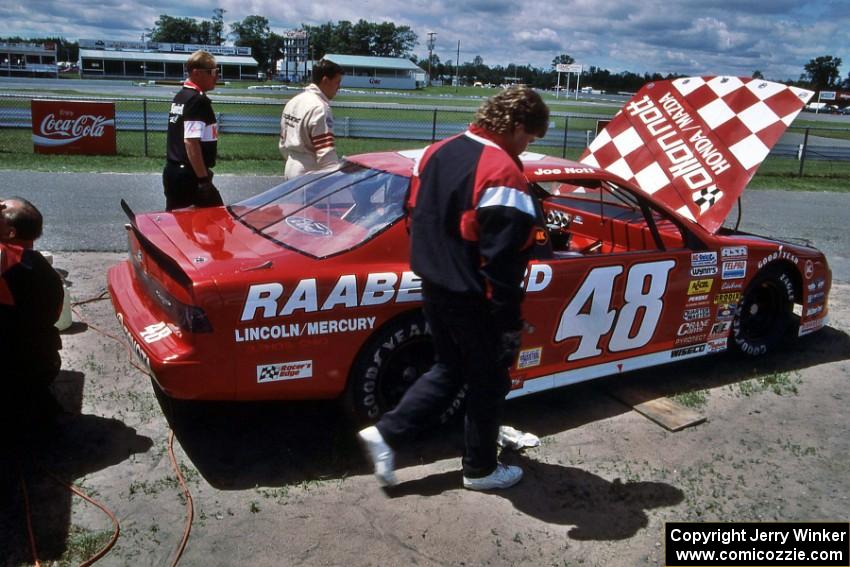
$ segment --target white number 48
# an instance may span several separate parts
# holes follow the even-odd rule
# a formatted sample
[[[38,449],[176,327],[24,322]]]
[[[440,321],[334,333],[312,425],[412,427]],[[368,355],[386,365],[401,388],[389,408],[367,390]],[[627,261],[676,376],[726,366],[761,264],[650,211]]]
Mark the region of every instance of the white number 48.
[[[669,273],[675,265],[674,259],[657,262],[636,264],[628,272],[624,296],[624,304],[618,313],[611,306],[615,279],[623,272],[623,266],[610,266],[595,268],[588,275],[562,314],[555,338],[556,343],[574,337],[580,337],[578,349],[567,357],[570,361],[599,355],[602,351],[599,347],[600,338],[614,329],[608,344],[609,351],[618,352],[643,347],[651,340],[661,315],[663,304],[662,297],[666,290]],[[637,332],[631,333],[638,315],[642,315]],[[591,306],[587,312],[582,312],[589,301]]]

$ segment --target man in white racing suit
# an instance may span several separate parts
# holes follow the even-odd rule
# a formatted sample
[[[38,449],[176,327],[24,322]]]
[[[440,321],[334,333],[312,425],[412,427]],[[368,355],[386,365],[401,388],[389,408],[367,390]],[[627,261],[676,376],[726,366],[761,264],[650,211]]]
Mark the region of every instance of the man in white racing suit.
[[[312,82],[304,91],[291,99],[284,107],[280,121],[281,127],[279,150],[286,161],[284,175],[286,181],[307,172],[326,169],[338,163],[333,130],[333,117],[329,102],[336,94],[339,89],[344,70],[338,65],[328,60],[323,59],[313,66]]]

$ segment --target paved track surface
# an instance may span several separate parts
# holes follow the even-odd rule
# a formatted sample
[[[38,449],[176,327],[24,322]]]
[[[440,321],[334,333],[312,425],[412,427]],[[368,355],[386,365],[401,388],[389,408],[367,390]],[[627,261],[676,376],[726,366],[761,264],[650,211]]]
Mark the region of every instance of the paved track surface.
[[[119,204],[123,197],[135,212],[162,210],[164,206],[160,174],[73,173],[60,174],[36,172],[0,171],[0,196],[22,195],[37,204],[46,216],[46,231],[39,245],[42,249],[61,251],[123,251],[127,243],[123,227],[126,219]],[[742,230],[765,236],[781,238],[806,238],[827,254],[836,280],[850,282],[850,232],[846,229],[850,221],[850,194],[822,192],[796,192],[753,190],[744,193]],[[234,176],[222,175],[215,179],[226,203],[236,202],[278,184],[283,178],[262,176]],[[733,210],[729,222],[734,223],[737,216]]]

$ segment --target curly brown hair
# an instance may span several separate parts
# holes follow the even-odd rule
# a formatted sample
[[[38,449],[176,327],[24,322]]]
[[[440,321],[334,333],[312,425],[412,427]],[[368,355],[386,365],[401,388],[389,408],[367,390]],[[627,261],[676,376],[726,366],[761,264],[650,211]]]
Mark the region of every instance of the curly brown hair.
[[[475,116],[474,124],[493,132],[501,134],[512,132],[518,124],[524,125],[526,132],[536,135],[539,139],[544,137],[548,128],[549,109],[538,93],[527,86],[511,86],[486,100],[478,109]]]

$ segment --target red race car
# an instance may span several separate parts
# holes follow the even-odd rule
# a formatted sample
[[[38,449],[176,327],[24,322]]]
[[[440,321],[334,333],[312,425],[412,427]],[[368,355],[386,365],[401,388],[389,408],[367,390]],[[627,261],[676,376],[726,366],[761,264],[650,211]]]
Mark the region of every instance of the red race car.
[[[521,157],[544,221],[526,278],[523,317],[528,323],[512,373],[511,398],[594,378],[733,349],[757,356],[777,349],[787,337],[810,333],[826,325],[831,273],[824,255],[810,245],[777,241],[724,227],[722,223],[761,162],[812,93],[761,80],[719,77],[680,79],[647,84],[594,140],[579,163],[529,152]],[[131,345],[167,395],[183,399],[282,400],[333,398],[347,393],[352,409],[362,418],[374,418],[394,405],[411,382],[431,366],[432,349],[420,306],[420,279],[409,269],[409,245],[403,206],[417,151],[366,154],[349,158],[333,171],[304,175],[232,206],[135,215],[128,209],[129,259],[109,270],[109,287],[116,314]]]

